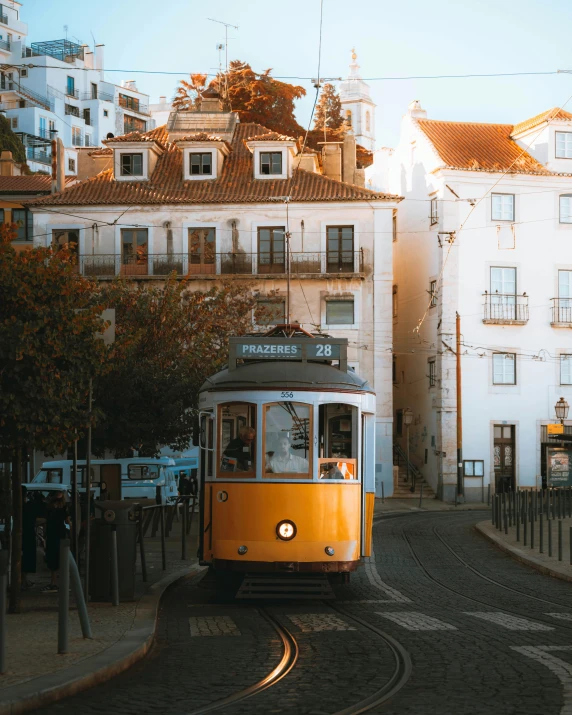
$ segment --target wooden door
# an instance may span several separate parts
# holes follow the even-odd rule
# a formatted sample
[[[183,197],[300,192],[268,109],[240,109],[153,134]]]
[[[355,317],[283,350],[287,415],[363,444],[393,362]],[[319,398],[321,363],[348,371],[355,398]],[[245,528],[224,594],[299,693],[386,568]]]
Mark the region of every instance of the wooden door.
[[[498,493],[507,492],[515,489],[515,447],[514,426],[510,425],[494,425],[494,460],[495,482],[495,491]]]

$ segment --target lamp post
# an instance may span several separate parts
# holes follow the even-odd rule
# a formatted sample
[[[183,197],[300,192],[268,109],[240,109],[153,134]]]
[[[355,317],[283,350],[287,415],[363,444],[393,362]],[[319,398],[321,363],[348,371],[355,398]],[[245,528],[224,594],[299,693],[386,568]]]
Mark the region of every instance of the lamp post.
[[[569,405],[566,400],[562,396],[558,401],[555,406],[555,410],[556,416],[560,421],[562,425],[564,425],[564,421],[568,416],[569,409]]]
[[[410,447],[409,432],[409,428],[413,421],[414,414],[410,408],[406,408],[403,413],[403,420],[406,427],[406,444],[407,448],[406,452],[407,468],[407,474],[406,481],[409,482],[410,472]]]

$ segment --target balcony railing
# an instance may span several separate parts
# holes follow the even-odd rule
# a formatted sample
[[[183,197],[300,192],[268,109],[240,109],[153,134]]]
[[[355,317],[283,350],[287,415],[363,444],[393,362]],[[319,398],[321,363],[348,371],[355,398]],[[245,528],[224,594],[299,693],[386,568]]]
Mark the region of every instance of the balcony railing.
[[[102,91],[98,91],[95,97],[93,92],[89,91],[80,93],[79,98],[82,101],[97,100],[108,101],[112,102],[114,99],[113,95]]]
[[[49,151],[40,147],[35,147],[28,146],[26,149],[26,153],[27,159],[47,165],[51,165],[52,159],[51,148]]]
[[[551,298],[552,306],[552,314],[551,325],[559,325],[572,326],[572,298]]]
[[[492,293],[484,292],[484,313],[483,322],[489,324],[526,324],[529,319],[528,297],[525,293],[521,295]]]
[[[138,276],[166,276],[174,272],[180,276],[223,275],[250,275],[255,276],[274,275],[285,275],[287,271],[286,262],[276,259],[276,255],[239,253],[215,253],[193,254],[179,253],[149,254],[141,253],[135,256],[116,254],[83,255],[79,257],[79,265],[82,273],[87,276],[109,278],[117,275]],[[324,252],[308,253],[293,253],[290,262],[290,272],[295,275],[312,274],[324,275],[358,273],[363,270],[363,253],[359,252],[351,252],[351,260],[341,264],[332,260],[332,255]]]
[[[78,89],[66,88],[65,95],[66,97],[70,97],[75,99],[79,99],[79,93]]]
[[[117,105],[128,112],[132,112],[145,115],[149,115],[149,110],[148,105],[140,103],[136,97],[134,102],[123,99],[121,95],[116,98]]]
[[[57,138],[58,131],[55,129],[44,129],[40,128],[39,131],[38,136],[45,139],[50,140],[56,138]]]
[[[11,44],[9,41],[1,40],[0,41],[0,49],[10,52],[11,50]]]
[[[65,115],[69,115],[74,116],[79,118],[80,116],[79,108],[73,105],[67,104],[65,104],[64,111]]]

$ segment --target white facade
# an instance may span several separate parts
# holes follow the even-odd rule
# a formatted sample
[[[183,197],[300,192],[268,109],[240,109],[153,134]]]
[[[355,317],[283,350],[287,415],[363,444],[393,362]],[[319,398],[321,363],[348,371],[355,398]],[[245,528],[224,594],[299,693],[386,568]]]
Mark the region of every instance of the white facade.
[[[32,171],[51,172],[51,138],[61,138],[66,149],[65,170],[69,176],[77,173],[77,147],[99,146],[109,133],[116,135],[135,129],[143,131],[152,129],[148,96],[139,92],[132,81],[121,86],[105,81],[104,70],[103,45],[96,46],[94,52],[86,45],[81,45],[65,40],[26,44],[27,26],[19,20],[21,4],[14,2],[12,7],[3,4],[0,19],[0,62],[15,68],[0,74],[0,109],[11,122],[13,130],[19,134],[25,146],[29,165]]]
[[[340,83],[339,93],[342,106],[342,117],[350,124],[357,143],[370,151],[375,151],[375,104],[371,99],[369,85],[363,81],[359,72],[360,67],[357,63],[357,54],[352,49],[352,62],[350,66],[350,73],[346,80]]]
[[[172,106],[172,102],[168,102],[166,96],[159,96],[159,103],[151,104],[149,106],[149,111],[153,121],[157,127],[167,124],[170,114],[173,110]]]
[[[410,429],[411,459],[442,498],[452,499],[457,485],[456,314],[461,316],[461,340],[463,459],[480,461],[465,466],[465,472],[483,471],[483,478],[464,475],[465,498],[481,500],[481,487],[500,490],[509,487],[540,487],[542,476],[546,476],[546,424],[557,422],[554,406],[561,395],[572,404],[572,300],[572,248],[572,205],[559,197],[571,193],[571,173],[556,175],[448,168],[418,123],[426,113],[414,102],[403,120],[400,142],[390,157],[389,186],[384,187],[405,197],[400,206],[394,264],[394,410],[412,409],[415,417]],[[555,156],[569,140],[572,153],[572,117],[539,124],[514,135],[514,141],[533,156],[552,172],[572,172],[572,160]],[[406,427],[396,437],[405,446]],[[556,132],[570,135],[557,140]]]

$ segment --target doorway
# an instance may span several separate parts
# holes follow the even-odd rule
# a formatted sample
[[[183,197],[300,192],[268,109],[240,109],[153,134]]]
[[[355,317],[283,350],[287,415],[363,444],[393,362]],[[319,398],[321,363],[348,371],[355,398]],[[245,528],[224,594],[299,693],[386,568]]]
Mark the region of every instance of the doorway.
[[[100,479],[102,483],[105,483],[107,493],[106,498],[109,500],[121,500],[122,496],[121,491],[121,464],[106,464],[101,466]]]
[[[515,459],[515,429],[513,425],[494,425],[494,461],[495,483],[495,492],[500,493],[507,492],[515,489],[515,471],[514,467]]]

